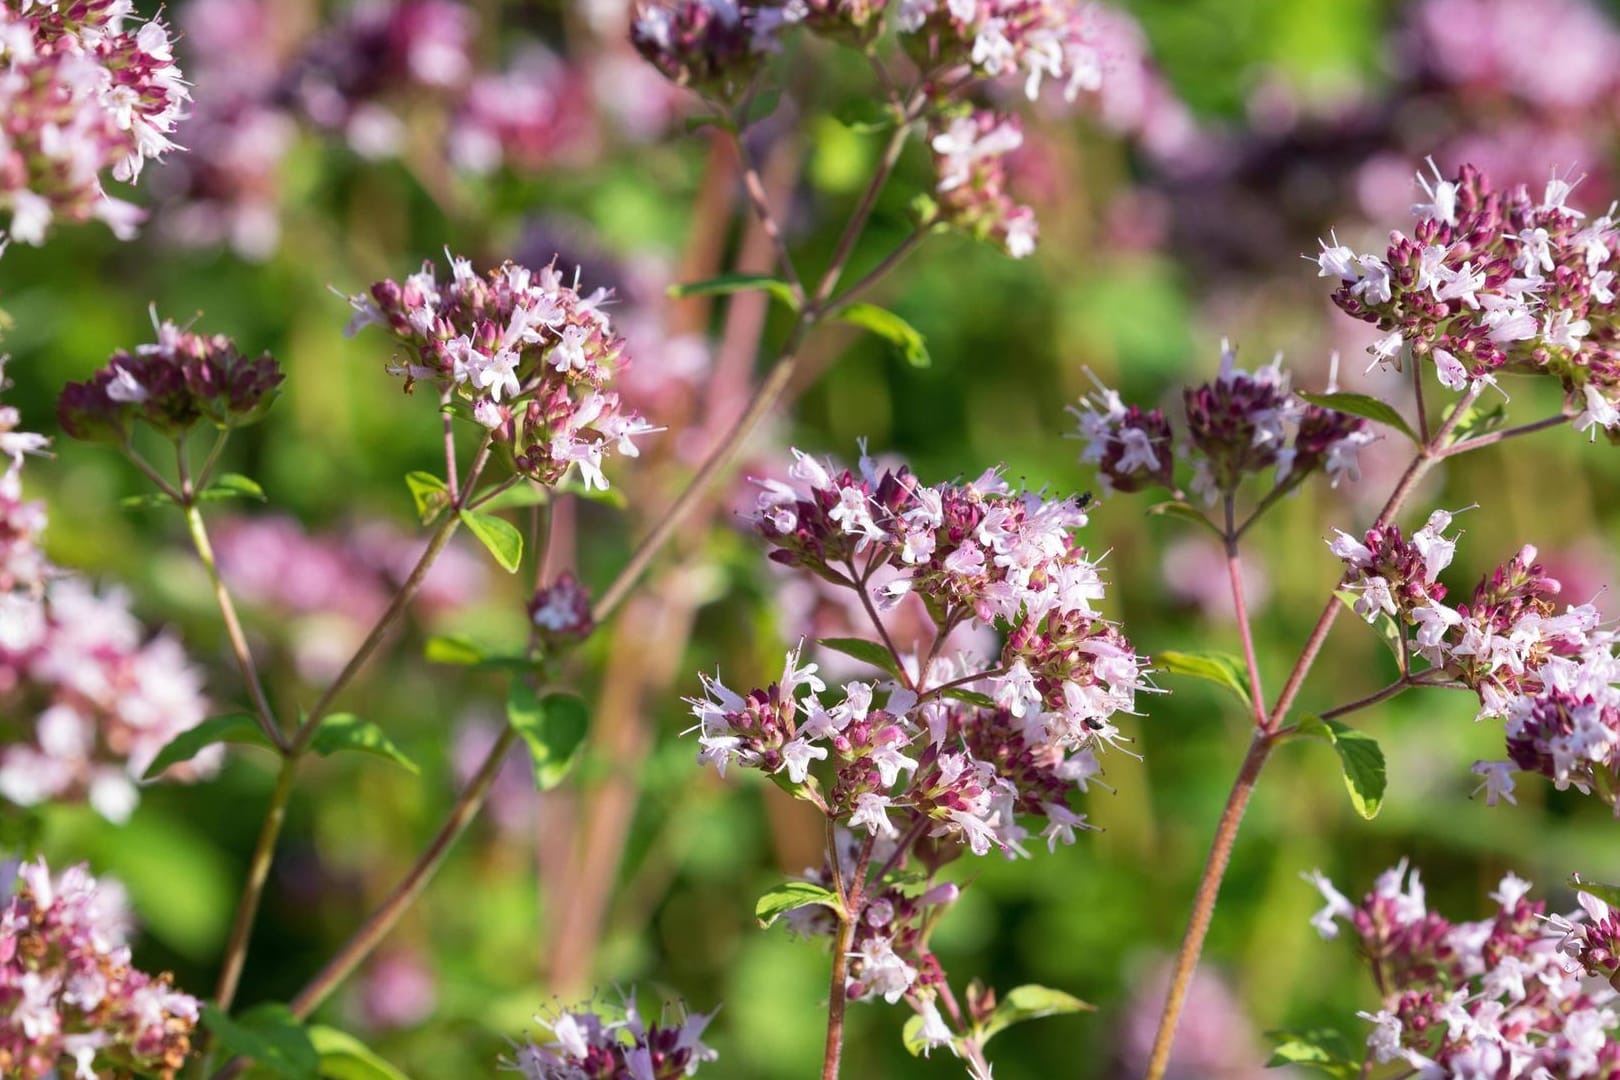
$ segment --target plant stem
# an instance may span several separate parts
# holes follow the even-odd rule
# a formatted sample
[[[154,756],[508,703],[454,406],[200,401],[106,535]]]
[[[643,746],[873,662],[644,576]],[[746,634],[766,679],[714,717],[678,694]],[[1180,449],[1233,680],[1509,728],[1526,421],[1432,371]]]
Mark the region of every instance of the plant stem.
[[[806,308],[807,295],[792,259],[780,226],[771,208],[759,167],[742,134],[738,132],[734,140],[739,159],[743,164],[743,176],[744,186],[756,216],[775,250],[777,263],[788,283],[800,308]]]
[[[229,1011],[239,985],[252,929],[268,876],[275,845],[282,827],[295,780],[298,758],[294,753],[282,758],[276,782],[249,865],[248,874],[239,899],[232,928],[225,951],[214,1002],[223,1013]]]
[[[831,297],[849,257],[866,225],[882,190],[897,164],[909,134],[909,128],[922,97],[915,94],[895,127],[885,148],[876,173],[866,188],[858,205],[840,237],[829,265],[814,294],[813,305],[822,309]],[[893,258],[903,255],[909,244],[903,243]]]
[[[1569,416],[1562,412],[1535,422],[1482,435],[1438,450],[1437,455],[1442,458],[1451,457],[1512,438],[1537,432],[1569,422]]]
[[[852,558],[846,562],[852,579],[854,588],[860,597],[864,609],[893,661],[903,683],[908,690],[919,691],[921,680],[926,676],[926,668],[920,669],[916,681],[906,672],[902,658],[878,612],[870,599],[867,583],[874,568],[869,566],[866,574],[857,574]]]
[[[509,750],[517,736],[514,728],[508,725],[487,755],[476,774],[464,789],[437,834],[396,887],[314,978],[291,1000],[290,1007],[298,1018],[307,1017],[361,963],[389,932],[420,893],[462,833],[481,808]]]
[[[1233,599],[1235,615],[1249,680],[1249,686],[1257,730],[1269,731],[1265,702],[1252,631],[1247,611],[1242,581],[1241,561],[1235,524],[1234,496],[1229,493],[1224,498],[1226,563]]]
[[[1232,788],[1215,835],[1178,956],[1147,1073],[1147,1080],[1162,1080],[1167,1067],[1177,1025],[1204,942],[1217,897],[1245,809],[1280,729],[1321,649],[1342,606],[1336,595],[1330,595],[1269,715],[1264,716]],[[1431,434],[1402,475],[1373,526],[1381,527],[1389,523],[1434,463],[1441,459],[1440,449],[1465,412],[1477,398],[1481,387],[1473,387],[1461,397],[1448,418]]]
[[[870,837],[864,844],[854,872],[849,882],[835,938],[829,989],[828,1024],[821,1080],[837,1080],[840,1066],[847,995],[846,991],[848,956],[864,896],[864,886],[874,847],[874,840]],[[828,851],[830,863],[835,868],[839,865],[835,830],[829,829],[829,844]]]
[[[1219,821],[1175,967],[1147,1072],[1148,1080],[1161,1080],[1167,1069],[1175,1031],[1212,917],[1216,901],[1242,819],[1259,775],[1270,753],[1275,735],[1260,729],[1254,736]]]
[[[911,233],[893,250],[864,275],[837,295],[828,300],[823,308],[824,316],[829,317],[837,313],[854,301],[856,297],[889,273],[926,238],[930,231],[929,227],[921,227]]]
[[[1319,714],[1320,719],[1328,720],[1353,713],[1380,703],[1399,694],[1412,687],[1422,685],[1405,676],[1378,691],[1343,705],[1325,711]]]
[[[217,563],[202,515],[195,504],[185,506],[184,510],[193,545],[210,581],[226,630],[230,645],[253,705],[255,717],[262,731],[278,751],[285,752],[287,745],[278,726],[264,690],[241,623],[230,594],[218,570]]]

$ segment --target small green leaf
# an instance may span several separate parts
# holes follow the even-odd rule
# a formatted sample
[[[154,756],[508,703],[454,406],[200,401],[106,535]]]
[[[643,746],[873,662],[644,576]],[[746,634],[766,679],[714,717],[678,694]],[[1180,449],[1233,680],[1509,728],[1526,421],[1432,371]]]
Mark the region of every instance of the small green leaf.
[[[769,780],[793,798],[809,802],[825,810],[826,804],[819,782],[814,775],[807,775],[803,782],[794,782],[785,769],[766,774]]]
[[[1379,812],[1387,781],[1386,764],[1381,748],[1372,737],[1335,720],[1326,720],[1309,714],[1299,721],[1299,734],[1326,739],[1332,744],[1340,759],[1345,782],[1355,809],[1363,818],[1372,819]]]
[[[589,727],[589,709],[579,697],[556,692],[540,698],[524,679],[514,678],[509,693],[507,707],[508,721],[528,745],[538,790],[545,791],[554,788],[566,777],[582,750]]]
[[[1392,617],[1386,613],[1380,612],[1373,623],[1369,624],[1378,634],[1393,656],[1399,661],[1402,649],[1401,630]],[[1357,620],[1366,622],[1360,613],[1355,611],[1355,605],[1360,596],[1357,592],[1346,589],[1335,590],[1335,595]]]
[[[431,524],[450,506],[451,500],[446,483],[439,477],[425,471],[413,471],[405,474],[405,482],[412,496],[420,522],[424,525]]]
[[[261,486],[249,477],[234,473],[225,473],[218,476],[209,487],[200,492],[197,497],[203,501],[215,501],[233,498],[247,498],[262,502],[267,501],[267,497]]]
[[[1153,659],[1164,667],[1169,673],[1203,679],[1225,687],[1251,708],[1253,704],[1248,688],[1246,668],[1243,661],[1228,654],[1213,652],[1171,652],[1158,653]]]
[[[459,515],[461,520],[490,552],[501,567],[514,574],[522,562],[523,540],[521,532],[510,523],[499,517],[463,509]]]
[[[1202,512],[1196,508],[1184,502],[1172,500],[1155,504],[1149,507],[1146,512],[1150,516],[1158,516],[1173,517],[1192,522],[1206,528],[1214,535],[1224,541],[1225,537],[1221,529]]]
[[[930,367],[931,358],[922,335],[900,316],[888,310],[869,303],[852,303],[838,312],[835,319],[859,326],[883,338],[891,344],[907,363],[916,368]]]
[[[322,1025],[313,1025],[308,1030],[309,1038],[320,1059],[319,1070],[323,1080],[410,1080],[407,1076],[378,1055],[356,1037],[340,1030]]]
[[[486,657],[486,651],[471,639],[463,635],[435,635],[427,639],[424,648],[424,658],[431,663],[471,666],[481,663]]]
[[[590,501],[604,504],[620,509],[626,508],[629,502],[620,487],[610,487],[605,489],[587,486],[577,476],[569,475],[556,485],[556,491],[560,494],[567,494]]]
[[[1446,446],[1455,446],[1476,437],[1487,434],[1501,427],[1507,416],[1504,402],[1496,402],[1488,408],[1478,402],[1469,405],[1448,435]],[[1454,402],[1442,412],[1442,423],[1447,422],[1459,402]]]
[[[120,506],[125,509],[145,509],[176,505],[168,495],[160,492],[149,493],[129,496],[120,499]]]
[[[818,640],[818,644],[861,661],[897,677],[902,678],[901,669],[889,651],[882,644],[859,638],[827,638]]]
[[[784,913],[799,908],[812,905],[824,906],[843,917],[843,906],[837,895],[830,890],[807,881],[789,881],[775,887],[763,894],[756,903],[755,915],[761,927],[769,927]]]
[[[667,291],[670,296],[680,298],[696,296],[723,295],[749,291],[765,291],[792,311],[798,312],[799,304],[792,287],[786,282],[766,274],[748,273],[729,273],[694,282],[671,285]]]
[[[781,91],[772,89],[755,95],[747,101],[741,123],[741,127],[746,128],[770,116],[778,107],[782,96]]]
[[[1416,443],[1421,441],[1402,416],[1390,405],[1376,398],[1364,394],[1339,392],[1324,394],[1299,393],[1299,397],[1314,405],[1367,419],[1394,428]]]
[[[320,1080],[320,1057],[311,1041],[310,1035],[285,1004],[266,1003],[254,1007],[232,1018],[211,1004],[203,1004],[202,1021],[223,1048],[232,1054],[250,1058],[263,1069],[287,1080]]]
[[[864,134],[881,132],[894,128],[898,122],[894,106],[873,97],[863,96],[852,100],[836,111],[835,117],[839,123],[852,131]]]
[[[393,761],[414,774],[420,774],[419,767],[376,725],[348,713],[336,713],[325,717],[310,744],[313,750],[323,756],[345,751],[355,751],[367,753]]]
[[[1620,908],[1620,886],[1582,880],[1578,874],[1572,874],[1568,880],[1568,885],[1575,890],[1588,893],[1612,907]]]
[[[922,1036],[925,1020],[923,1016],[914,1013],[908,1018],[903,1027],[902,1034],[903,1044],[908,1053],[914,1057],[923,1056],[929,1050],[930,1044]]]
[[[1307,1030],[1283,1030],[1267,1032],[1267,1036],[1274,1044],[1272,1057],[1266,1062],[1267,1067],[1300,1065],[1319,1070],[1333,1076],[1351,1080],[1361,1074],[1361,1068],[1352,1061],[1354,1052],[1348,1039],[1338,1032],[1330,1029],[1311,1029]]]
[[[952,688],[942,692],[942,696],[961,701],[983,708],[993,709],[997,708],[995,701],[987,695],[981,693],[960,688]]]
[[[244,714],[231,714],[208,718],[194,727],[180,733],[161,749],[153,759],[143,775],[143,779],[153,779],[172,766],[189,760],[209,745],[222,742],[274,749],[254,718]]]
[[[485,512],[545,505],[551,501],[551,491],[534,483],[521,481],[478,504],[478,509]]]
[[[1045,1017],[1087,1011],[1093,1011],[1095,1007],[1067,993],[1035,984],[1028,984],[1014,988],[1001,998],[995,1009],[980,1030],[979,1042],[981,1046],[997,1034],[1014,1024]]]

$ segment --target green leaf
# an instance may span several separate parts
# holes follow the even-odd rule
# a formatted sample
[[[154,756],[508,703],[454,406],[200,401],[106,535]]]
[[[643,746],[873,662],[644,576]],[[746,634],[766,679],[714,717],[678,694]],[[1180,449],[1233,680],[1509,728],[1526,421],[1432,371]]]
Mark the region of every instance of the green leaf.
[[[993,699],[984,694],[959,688],[951,688],[942,692],[942,696],[972,704],[981,708],[993,709],[998,707]]]
[[[894,107],[874,97],[863,96],[850,101],[836,111],[835,117],[839,123],[857,133],[876,133],[892,129],[896,126],[897,118]]]
[[[1168,673],[1203,679],[1225,687],[1252,709],[1253,703],[1248,689],[1246,668],[1243,661],[1231,655],[1215,652],[1180,652],[1173,651],[1156,654],[1153,659],[1164,667]]]
[[[1402,650],[1402,638],[1400,626],[1386,613],[1380,612],[1370,625],[1378,634],[1393,656],[1399,661]],[[1355,603],[1360,598],[1357,592],[1345,589],[1335,590],[1335,595],[1358,621],[1366,622],[1360,613],[1355,611]]]
[[[461,520],[490,552],[501,566],[510,573],[515,573],[521,564],[523,548],[522,534],[515,526],[501,518],[491,515],[463,509],[459,515]]]
[[[737,132],[736,124],[728,117],[716,115],[689,116],[685,121],[685,129],[687,133],[694,133],[706,127],[712,126],[718,129],[729,132]]]
[[[589,709],[578,696],[560,693],[549,694],[541,699],[522,678],[513,679],[507,702],[508,721],[528,745],[538,790],[550,790],[562,782],[581,753],[589,726]]]
[[[320,1059],[319,1075],[326,1080],[410,1080],[407,1076],[378,1055],[356,1037],[340,1030],[322,1025],[315,1025],[308,1028],[309,1038]]]
[[[433,474],[422,471],[413,471],[405,474],[405,482],[412,496],[420,522],[424,525],[431,524],[450,506],[451,500],[445,481]]]
[[[807,775],[803,782],[794,782],[784,768],[776,772],[766,774],[769,780],[793,798],[809,802],[825,810],[826,804],[819,782],[814,775]]]
[[[129,496],[120,499],[120,507],[126,509],[145,509],[176,505],[168,495],[160,492],[149,493]]]
[[[747,101],[741,121],[741,127],[746,128],[770,116],[778,108],[782,95],[781,91],[772,89],[756,94]]]
[[[424,647],[424,658],[431,663],[471,666],[481,663],[486,657],[486,651],[471,639],[463,635],[436,635],[428,638]]]
[[[918,1014],[913,1014],[905,1022],[902,1033],[903,1044],[908,1053],[915,1058],[923,1055],[930,1045],[922,1038],[922,1033],[925,1022],[924,1017]]]
[[[1354,1052],[1348,1040],[1339,1032],[1328,1029],[1284,1030],[1266,1032],[1267,1038],[1274,1042],[1272,1057],[1266,1062],[1267,1067],[1301,1065],[1349,1080],[1361,1075],[1361,1067],[1352,1061]]]
[[[231,714],[208,718],[194,727],[180,733],[160,750],[143,774],[143,779],[151,780],[172,766],[189,760],[209,745],[221,742],[258,746],[271,750],[275,750],[254,718],[245,714]]]
[[[232,1054],[250,1058],[266,1071],[289,1080],[320,1080],[321,1059],[313,1044],[309,1033],[284,1004],[266,1003],[254,1007],[232,1018],[211,1004],[204,1004],[201,1016],[204,1024],[223,1048]]]
[[[262,502],[267,501],[267,497],[261,486],[249,477],[234,473],[224,473],[219,475],[209,487],[200,492],[197,497],[203,501],[215,501],[233,498],[247,498]]]
[[[922,335],[906,321],[893,312],[869,303],[852,303],[838,312],[836,319],[859,326],[887,340],[909,365],[918,368],[930,367],[931,358]]]
[[[1340,759],[1345,782],[1355,809],[1363,818],[1372,819],[1379,812],[1387,781],[1386,764],[1381,748],[1372,737],[1335,720],[1326,720],[1308,714],[1299,721],[1298,729],[1301,734],[1326,739],[1332,744]]]
[[[550,502],[551,492],[546,488],[530,482],[520,482],[478,504],[478,509],[485,512],[545,505]]]
[[[1207,529],[1214,535],[1224,541],[1225,537],[1223,531],[1201,511],[1187,503],[1173,500],[1151,505],[1146,512],[1149,516],[1160,516],[1173,517],[1193,522]]]
[[[1475,437],[1487,434],[1501,427],[1507,416],[1504,402],[1496,402],[1488,408],[1476,402],[1469,405],[1447,437],[1447,446],[1455,446]],[[1458,402],[1454,402],[1443,411],[1442,423],[1448,421]]]
[[[694,282],[671,285],[667,291],[670,296],[680,298],[695,296],[724,295],[750,291],[764,291],[792,311],[798,312],[799,302],[791,286],[786,282],[766,274],[750,273],[729,273]]]
[[[325,717],[310,744],[313,750],[323,756],[345,751],[365,752],[392,761],[414,774],[420,774],[419,767],[376,725],[348,713],[336,713]]]
[[[1095,1007],[1067,993],[1036,984],[1027,984],[1014,988],[1001,998],[995,1009],[980,1030],[979,1042],[981,1046],[997,1034],[1014,1024],[1045,1017],[1087,1011],[1093,1011]]]
[[[843,906],[835,892],[818,885],[804,881],[789,881],[775,887],[763,894],[756,903],[755,916],[761,927],[769,927],[784,913],[799,908],[812,905],[825,906],[843,918]]]
[[[827,638],[818,640],[818,644],[878,668],[898,678],[902,677],[899,666],[886,647],[875,642],[858,638]]]
[[[1620,886],[1582,880],[1578,874],[1572,874],[1568,880],[1568,885],[1575,890],[1588,893],[1612,907],[1620,908]]]
[[[1376,398],[1363,394],[1341,392],[1324,394],[1299,393],[1299,397],[1312,404],[1367,419],[1394,428],[1416,443],[1422,442],[1402,416],[1390,405]]]

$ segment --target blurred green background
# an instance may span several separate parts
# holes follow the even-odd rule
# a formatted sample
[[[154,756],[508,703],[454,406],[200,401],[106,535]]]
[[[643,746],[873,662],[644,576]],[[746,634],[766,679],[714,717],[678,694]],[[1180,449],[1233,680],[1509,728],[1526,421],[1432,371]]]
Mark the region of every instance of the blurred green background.
[[[1282,348],[1311,389],[1325,381],[1328,351],[1356,346],[1301,253],[1331,226],[1366,238],[1406,220],[1367,214],[1365,162],[1393,156],[1408,177],[1431,145],[1536,120],[1545,105],[1499,86],[1438,86],[1399,59],[1419,4],[1156,0],[1122,5],[1140,21],[1154,65],[1212,146],[1171,160],[1085,110],[1031,121],[1029,193],[1043,224],[1040,250],[1020,263],[957,236],[934,239],[883,287],[883,298],[928,336],[934,366],[913,371],[872,341],[828,333],[811,356],[827,370],[751,453],[754,469],[779,460],[787,444],[852,457],[859,437],[933,480],[1006,461],[1009,476],[1061,490],[1093,489],[1062,409],[1090,387],[1085,368],[1141,404],[1167,403],[1215,368],[1222,334],[1239,341],[1250,364]],[[674,681],[640,688],[634,731],[597,739],[569,787],[542,799],[508,784],[374,962],[325,1009],[416,1078],[484,1075],[554,992],[637,987],[645,1008],[675,996],[713,1010],[714,1075],[790,1079],[816,1075],[824,1016],[826,950],[752,925],[753,897],[809,860],[817,828],[752,776],[722,783],[694,764],[681,697],[718,664],[732,686],[771,679],[793,626],[778,613],[781,582],[723,509],[713,532],[686,538],[656,577],[696,591],[691,642],[668,662]],[[419,162],[369,161],[306,129],[279,162],[282,239],[265,261],[165,244],[159,230],[122,245],[95,227],[61,231],[40,251],[13,246],[0,263],[15,404],[31,428],[54,433],[54,395],[121,349],[150,339],[149,308],[278,356],[289,377],[267,421],[232,443],[229,467],[259,479],[273,506],[318,532],[378,518],[415,528],[401,474],[437,465],[440,434],[429,395],[405,396],[382,370],[390,345],[376,334],[346,340],[341,297],[450,249],[486,264],[524,250],[534,228],[584,256],[587,285],[637,256],[681,264],[711,144],[678,124],[655,141],[605,140],[580,160],[461,181],[458,207],[428,194]],[[1208,943],[1207,963],[1236,1004],[1214,989],[1189,1018],[1187,1077],[1256,1074],[1264,1028],[1331,1023],[1350,1031],[1374,998],[1348,945],[1320,942],[1305,920],[1320,902],[1298,874],[1318,866],[1354,895],[1403,855],[1422,867],[1435,909],[1473,918],[1506,868],[1533,879],[1567,907],[1567,874],[1620,877],[1614,823],[1598,805],[1524,781],[1517,808],[1471,801],[1473,760],[1500,755],[1500,730],[1474,721],[1468,698],[1406,696],[1363,718],[1390,760],[1390,796],[1375,822],[1355,817],[1326,747],[1291,744],[1276,757],[1249,812]],[[934,938],[955,984],[1044,982],[1096,1003],[1097,1012],[1021,1026],[990,1046],[998,1078],[1131,1076],[1155,1017],[1154,974],[1177,944],[1214,823],[1247,741],[1245,717],[1213,688],[1164,676],[1129,732],[1142,761],[1115,754],[1085,809],[1104,831],[1022,863],[983,858],[954,867],[972,885]],[[383,725],[424,770],[421,779],[370,761],[312,762],[291,807],[240,1001],[287,999],[323,961],[431,837],[456,789],[455,735],[471,718],[499,716],[502,681],[420,660],[428,625],[496,642],[522,639],[524,583],[489,568],[475,602],[418,619],[344,703]],[[269,758],[242,751],[211,781],[148,788],[131,823],[114,829],[80,808],[52,809],[42,844],[54,863],[81,856],[128,885],[144,928],[137,959],[206,994],[273,774]],[[1576,603],[1613,581],[1616,455],[1562,430],[1457,462],[1417,500],[1420,508],[1476,504],[1448,580],[1461,590],[1528,540],[1581,587]],[[182,635],[222,707],[241,697],[202,578],[173,515],[119,509],[139,480],[113,453],[58,440],[55,461],[29,468],[31,491],[50,502],[52,558],[132,589],[144,619]],[[1234,649],[1218,560],[1177,522],[1144,516],[1148,497],[1112,496],[1095,513],[1087,546],[1108,553],[1109,604],[1141,651]],[[1337,571],[1321,537],[1368,520],[1393,476],[1372,462],[1359,490],[1309,486],[1253,534],[1248,553],[1265,585],[1257,641],[1267,685],[1279,686]],[[881,143],[824,117],[870,90],[841,58],[795,50],[782,61],[796,75],[775,138],[792,143],[791,109],[808,116],[789,218],[795,252],[821,266]],[[560,911],[576,899],[598,795],[618,782],[636,792],[597,947],[569,988],[555,985]],[[685,466],[663,459],[643,478],[619,463],[632,508],[581,507],[579,561],[586,580],[605,584]],[[1395,672],[1376,636],[1347,618],[1336,628],[1300,707],[1323,709],[1383,686]],[[846,1076],[953,1075],[952,1061],[913,1062],[900,1046],[901,1007],[853,1007]],[[287,702],[314,700],[295,668],[309,626],[250,609],[251,631]],[[566,41],[567,11],[485,3],[479,48],[497,58],[531,35]],[[905,234],[909,199],[930,183],[923,154],[906,157],[854,262],[857,273]],[[623,630],[592,641],[586,691],[655,643],[654,612],[631,606]],[[1607,204],[1612,105],[1559,106],[1559,117],[1591,135],[1585,207]],[[1534,420],[1555,404],[1511,387],[1513,416]],[[1402,378],[1374,372],[1357,385],[1400,395]],[[786,326],[774,313],[763,331],[762,367]],[[722,243],[740,242],[733,214]]]

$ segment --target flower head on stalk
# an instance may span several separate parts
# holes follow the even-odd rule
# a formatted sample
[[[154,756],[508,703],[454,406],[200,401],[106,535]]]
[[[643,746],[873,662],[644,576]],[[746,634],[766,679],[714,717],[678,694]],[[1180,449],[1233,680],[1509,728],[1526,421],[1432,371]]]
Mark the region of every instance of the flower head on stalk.
[[[740,0],[648,0],[638,5],[631,28],[631,41],[639,53],[670,80],[716,102],[731,103],[747,92],[766,59],[780,48],[778,37],[782,30],[799,16],[798,7]]]
[[[1185,432],[1184,455],[1193,462],[1192,490],[1210,503],[1235,493],[1247,478],[1274,469],[1274,486],[1289,490],[1317,471],[1324,472],[1335,486],[1344,478],[1359,479],[1358,452],[1376,438],[1367,420],[1308,402],[1292,389],[1280,357],[1251,373],[1236,366],[1236,349],[1223,340],[1220,371],[1214,380],[1186,389],[1183,394]],[[1126,406],[1118,393],[1092,378],[1097,388],[1069,410],[1078,421],[1074,436],[1084,443],[1080,461],[1096,466],[1106,489],[1132,492],[1156,485],[1174,490],[1175,430],[1163,410]]]
[[[0,739],[0,799],[27,807],[51,800],[87,800],[104,818],[125,821],[139,800],[137,784],[163,745],[206,718],[201,672],[191,664],[178,643],[168,636],[150,637],[131,612],[128,594],[114,588],[98,593],[86,581],[50,565],[39,545],[47,521],[44,504],[23,499],[20,474],[25,454],[40,454],[48,442],[41,436],[19,431],[16,410],[0,405],[0,453],[8,460],[0,479]],[[176,773],[206,775],[221,759],[216,746]]]
[[[1509,873],[1490,897],[1498,909],[1488,918],[1475,922],[1453,922],[1429,910],[1419,877],[1404,861],[1381,876],[1361,903],[1353,906],[1321,874],[1307,875],[1322,891],[1329,905],[1312,921],[1326,938],[1337,935],[1339,921],[1351,927],[1384,995],[1380,1010],[1357,1014],[1373,1026],[1366,1040],[1370,1060],[1383,1064],[1398,1063],[1422,1077],[1540,1078],[1554,1076],[1605,1078],[1620,1076],[1620,1017],[1613,1008],[1614,990],[1587,982],[1581,965],[1568,962],[1584,950],[1583,930],[1570,919],[1544,916],[1545,903],[1527,899],[1531,884]],[[1601,969],[1609,962],[1600,945],[1592,950],[1593,967]],[[1604,905],[1585,895],[1581,900],[1588,913]],[[1592,935],[1595,942],[1611,940],[1601,928]],[[1548,934],[1548,925],[1565,931],[1563,939]]]
[[[199,1017],[199,1001],[173,988],[169,975],[154,977],[133,968],[126,939],[130,922],[121,886],[92,877],[85,866],[73,867],[54,878],[42,859],[18,867],[13,893],[0,908],[0,1066],[6,1075],[26,1080],[56,1078],[72,1067],[76,1079],[137,1073],[173,1079],[190,1054],[190,1037]]]
[[[119,350],[87,381],[67,384],[59,398],[58,415],[65,432],[77,439],[121,445],[127,443],[136,421],[144,422],[166,437],[178,439],[204,420],[223,430],[253,423],[270,407],[284,378],[275,360],[266,353],[254,358],[242,355],[232,340],[222,335],[205,336],[166,320],[160,322],[153,312],[156,341],[129,351]]]
[[[455,394],[511,453],[518,472],[545,485],[556,485],[576,465],[586,487],[603,491],[609,486],[602,467],[609,453],[637,457],[636,439],[658,430],[622,404],[611,383],[630,362],[604,308],[612,295],[603,289],[584,295],[553,264],[536,271],[509,262],[480,277],[467,260],[451,257],[451,279],[441,282],[430,262],[402,283],[388,279],[349,299],[356,312],[349,333],[374,324],[392,334],[408,353],[390,364],[389,372],[404,377],[407,392],[423,378]]]
[[[1539,773],[1563,788],[1597,793],[1606,803],[1620,804],[1620,658],[1615,657],[1616,632],[1606,627],[1593,604],[1558,606],[1562,585],[1537,562],[1537,549],[1528,544],[1479,583],[1466,601],[1448,607],[1446,589],[1436,578],[1452,559],[1457,538],[1445,535],[1453,515],[1436,510],[1426,525],[1407,540],[1393,524],[1369,531],[1361,541],[1341,532],[1329,545],[1347,564],[1347,588],[1358,595],[1354,606],[1370,623],[1385,615],[1410,628],[1412,653],[1430,664],[1429,672],[1479,695],[1480,717],[1504,720],[1508,760],[1475,764],[1487,802],[1514,801],[1513,769]]]
[[[1321,276],[1337,280],[1333,301],[1347,313],[1386,332],[1373,354],[1380,360],[1396,357],[1402,348],[1433,364],[1440,384],[1455,391],[1497,384],[1499,375],[1544,375],[1557,380],[1565,391],[1567,412],[1578,431],[1602,429],[1613,438],[1620,423],[1620,325],[1614,310],[1618,234],[1611,215],[1590,217],[1568,204],[1579,179],[1553,174],[1538,193],[1524,186],[1497,193],[1482,173],[1467,164],[1453,177],[1444,177],[1431,164],[1432,174],[1417,177],[1423,200],[1412,208],[1419,220],[1410,235],[1395,230],[1384,254],[1358,253],[1334,240],[1317,257]]]
[[[981,78],[1021,78],[1025,94],[1034,101],[1047,80],[1061,86],[1064,97],[1072,102],[1082,91],[1094,91],[1101,85],[1106,59],[1091,5],[1070,0],[899,0],[896,19],[908,52],[924,67],[966,64]]]
[[[1023,145],[1022,125],[1016,117],[983,110],[962,110],[942,114],[933,120],[929,142],[938,179],[934,191],[934,218],[978,239],[994,243],[1015,259],[1033,253],[1039,232],[1032,208],[1015,203],[1007,191],[1007,157]]]
[[[174,62],[169,31],[159,19],[136,23],[129,0],[87,0],[75,4],[29,3],[0,5],[0,114],[6,117],[5,137],[0,143],[0,210],[8,215],[5,234],[23,243],[40,245],[55,222],[81,223],[96,218],[106,222],[120,238],[130,238],[143,215],[139,208],[105,193],[102,178],[109,171],[118,181],[135,182],[147,159],[159,157],[175,145],[169,140],[190,93]]]
[[[680,1006],[651,1024],[640,1016],[631,991],[617,1007],[591,1002],[538,1014],[535,1019],[547,1029],[552,1039],[544,1043],[531,1041],[520,1047],[508,1067],[530,1080],[580,1080],[623,1077],[638,1080],[677,1080],[697,1074],[701,1065],[717,1058],[717,1054],[700,1040],[713,1014],[688,1014]]]

